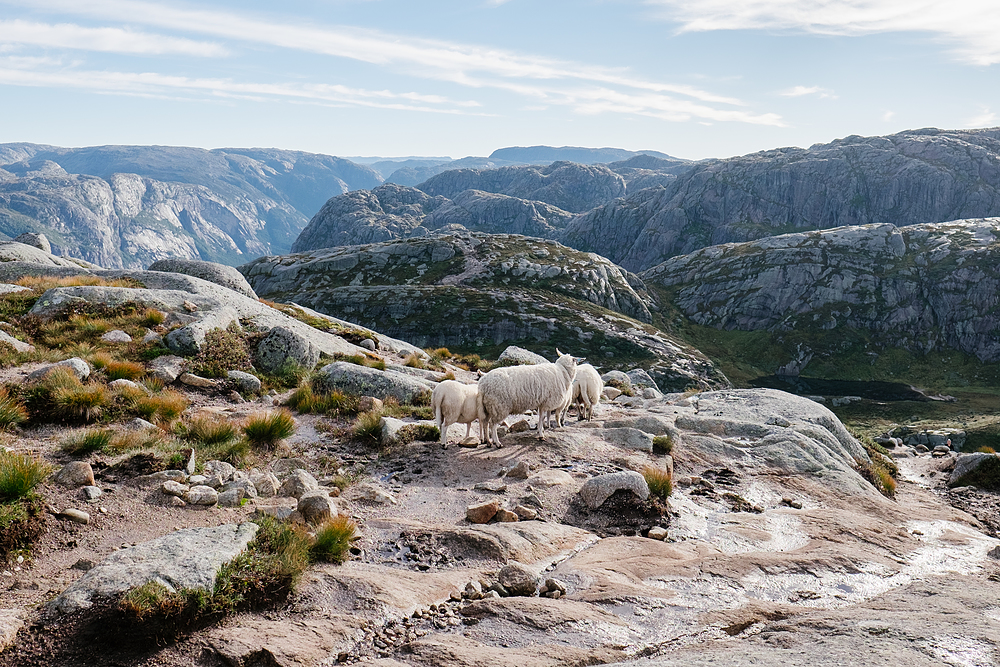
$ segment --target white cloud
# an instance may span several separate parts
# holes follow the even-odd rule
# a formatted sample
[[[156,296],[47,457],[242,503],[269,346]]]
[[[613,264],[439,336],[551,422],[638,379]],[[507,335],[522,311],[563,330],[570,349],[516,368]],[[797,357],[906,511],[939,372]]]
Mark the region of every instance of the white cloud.
[[[667,0],[643,0],[648,4],[661,9],[663,17],[681,23],[681,30],[687,32],[723,30],[786,30],[835,35],[862,35],[887,32],[915,31],[929,33],[949,44],[958,59],[969,64],[984,65],[1000,63],[1000,3],[992,0],[818,0]]]
[[[168,53],[208,57],[226,56],[229,52],[218,44],[108,27],[92,28],[71,24],[48,24],[18,20],[0,21],[0,45],[26,44],[40,46],[107,52],[156,55]]]
[[[882,115],[882,120],[887,122],[892,120],[893,118],[896,114],[896,112],[889,110],[891,111],[885,111]]]
[[[977,115],[971,118],[966,121],[966,126],[971,128],[982,127],[991,127],[997,124],[998,117],[995,112],[991,112],[989,108],[985,107],[981,107],[981,112]]]
[[[780,92],[779,95],[786,97],[800,97],[810,95],[815,95],[824,99],[836,99],[837,97],[832,91],[818,86],[814,86],[808,87],[799,85],[785,91]]]
[[[359,61],[400,71],[413,76],[441,80],[468,87],[506,90],[547,103],[570,104],[581,113],[635,113],[673,120],[699,118],[781,126],[781,117],[772,113],[754,113],[728,108],[746,106],[741,100],[689,86],[632,77],[627,70],[552,59],[487,47],[423,39],[353,27],[301,24],[221,11],[182,8],[137,0],[90,0],[84,4],[73,0],[32,0],[31,9],[45,8],[113,20],[126,15],[130,22],[165,29],[204,34],[219,39],[235,40]],[[23,0],[0,0],[12,4],[25,4]]]

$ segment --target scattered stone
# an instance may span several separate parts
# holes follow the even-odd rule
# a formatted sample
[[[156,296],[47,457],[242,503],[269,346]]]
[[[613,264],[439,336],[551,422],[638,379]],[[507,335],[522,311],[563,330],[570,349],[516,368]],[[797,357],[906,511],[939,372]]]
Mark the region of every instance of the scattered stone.
[[[982,453],[978,453],[959,454],[949,478],[949,486],[954,487],[961,483],[964,477],[976,472],[983,465],[989,463],[995,464],[1000,463],[996,454]]]
[[[303,458],[284,458],[278,459],[272,462],[271,467],[272,472],[280,479],[284,479],[292,472],[298,469],[306,469],[308,464]]]
[[[24,612],[19,609],[0,609],[0,653],[15,643],[17,634],[24,625]]]
[[[575,480],[569,473],[562,470],[550,469],[544,469],[530,476],[527,481],[529,486],[538,487],[549,487],[573,484]]]
[[[497,579],[498,583],[512,596],[530,596],[534,595],[538,586],[538,578],[532,571],[520,563],[512,561],[498,572]]]
[[[62,486],[73,488],[73,487],[92,486],[96,485],[93,470],[89,463],[82,461],[74,461],[67,464],[57,472],[53,479],[54,482]]]
[[[81,488],[86,501],[95,500],[100,497],[103,493],[99,487],[95,486],[85,486]]]
[[[189,485],[208,485],[209,478],[204,475],[196,475],[190,475],[187,481]]]
[[[334,516],[336,516],[338,512],[336,505],[326,492],[322,490],[317,490],[306,493],[299,499],[296,510],[305,522],[314,525],[318,525]]]
[[[643,476],[635,471],[620,471],[590,478],[584,483],[579,492],[581,499],[592,509],[598,508],[612,495],[618,490],[629,490],[641,500],[646,500],[649,496],[649,488]]]
[[[479,439],[474,436],[470,436],[463,439],[458,443],[460,447],[465,448],[477,448],[481,444]]]
[[[171,480],[183,483],[186,481],[187,477],[186,472],[179,470],[166,470],[155,472],[148,476],[148,479],[154,481],[160,481]]]
[[[514,479],[527,479],[530,473],[530,468],[527,462],[522,460],[517,462],[506,474],[507,477]]]
[[[614,387],[604,387],[602,394],[604,399],[609,400],[613,400],[623,394],[620,390]]]
[[[272,497],[276,496],[280,487],[280,483],[278,479],[274,474],[269,472],[251,471],[250,479],[257,493],[261,497]]]
[[[245,490],[242,488],[231,488],[233,489],[224,490],[218,493],[218,497],[217,504],[221,507],[240,507],[243,503],[245,497]]]
[[[178,381],[188,386],[199,388],[215,388],[217,385],[216,381],[211,379],[205,378],[188,372],[184,372],[178,377]]]
[[[217,504],[219,499],[219,495],[217,491],[209,486],[192,486],[182,498],[187,504],[198,505],[205,505],[209,506]]]
[[[526,521],[538,519],[538,512],[535,510],[524,505],[518,505],[513,509],[521,521]]]
[[[915,446],[915,450],[919,453],[926,453],[930,451],[929,448],[922,444],[919,444]]]
[[[802,509],[803,506],[801,502],[794,500],[789,497],[783,497],[780,502],[781,505],[793,508],[794,509]]]
[[[952,451],[951,447],[947,445],[938,445],[934,447],[931,453],[933,457],[940,458],[949,455]]]
[[[360,411],[378,411],[382,409],[384,405],[383,401],[377,398],[370,396],[362,396],[359,401],[359,407]]]
[[[497,480],[491,480],[484,482],[476,483],[473,490],[484,491],[495,493],[505,493],[507,490],[507,485],[501,481]]]
[[[632,387],[641,388],[652,388],[658,391],[658,387],[653,379],[644,369],[637,368],[631,370],[626,373]]]
[[[462,598],[472,600],[478,600],[483,598],[483,588],[480,582],[476,581],[469,581],[466,585],[461,595]]]
[[[500,508],[500,503],[496,500],[492,500],[468,506],[466,512],[466,518],[470,523],[479,524],[483,524],[487,523],[494,518]]]
[[[989,551],[985,554],[990,558],[997,560],[1000,560],[1000,545],[994,547]]]
[[[667,529],[659,526],[657,526],[650,529],[647,534],[647,537],[651,539],[662,541],[666,539],[668,535]]]
[[[124,331],[115,329],[104,333],[100,338],[103,342],[118,343],[129,343],[133,340],[131,336]]]
[[[162,335],[152,330],[147,330],[147,333],[143,337],[142,342],[145,344],[162,344],[163,340]]]
[[[657,390],[653,388],[649,387],[642,390],[642,398],[647,399],[659,399],[664,396]]]
[[[88,571],[94,567],[94,562],[89,559],[81,558],[76,561],[71,567],[71,569],[80,570],[85,572]]]
[[[359,346],[364,348],[370,351],[376,351],[377,347],[376,342],[369,338],[365,338],[360,341]]]
[[[48,254],[52,254],[51,245],[45,234],[33,232],[25,232],[11,239],[15,242],[22,243],[37,248]]]
[[[519,516],[515,512],[501,508],[496,512],[495,517],[498,522],[505,523],[515,522],[519,521]]]
[[[278,496],[291,497],[298,499],[308,492],[317,490],[319,485],[316,479],[304,469],[299,468],[294,470],[285,478],[280,487],[278,492]]]
[[[158,357],[150,362],[148,371],[150,376],[159,380],[168,385],[174,382],[184,371],[186,360],[181,357],[172,355],[166,355]]]
[[[90,516],[87,512],[81,510],[69,508],[55,515],[59,518],[68,520],[77,523],[85,525],[89,524]]]
[[[205,485],[215,488],[219,487],[232,480],[236,470],[234,466],[224,461],[210,460],[205,463],[203,467],[203,474],[210,479]]]
[[[563,595],[567,593],[567,587],[565,583],[560,580],[552,578],[547,578],[543,586],[543,587],[547,593],[557,592]]]
[[[189,486],[173,480],[166,480],[161,486],[161,490],[164,494],[183,498],[190,489]]]
[[[35,349],[33,345],[26,343],[3,331],[0,331],[0,343],[6,343],[15,349],[15,351],[24,353],[29,352],[33,352]]]
[[[231,370],[226,373],[228,378],[239,392],[245,394],[251,394],[255,395],[259,393],[261,389],[261,382],[259,378],[249,373],[237,370]]]
[[[521,419],[513,424],[508,428],[508,433],[517,433],[526,432],[531,429],[529,422],[525,419]]]
[[[88,362],[77,357],[73,357],[41,368],[29,374],[27,378],[28,382],[38,381],[45,377],[48,373],[57,368],[68,368],[79,380],[86,380],[89,376],[91,372],[91,368]]]
[[[239,478],[235,478],[231,481],[227,483],[220,489],[220,493],[224,493],[233,490],[240,490],[243,497],[250,499],[255,499],[258,495],[257,489],[251,480],[246,475]]]
[[[396,497],[372,483],[363,483],[357,485],[351,489],[352,493],[352,498],[374,502],[378,504],[397,504]]]
[[[144,419],[137,417],[128,423],[129,428],[133,430],[137,430],[158,429],[156,425]]]
[[[137,383],[127,379],[122,378],[111,381],[108,385],[110,389],[118,391],[125,389],[136,390],[148,393],[146,389]]]

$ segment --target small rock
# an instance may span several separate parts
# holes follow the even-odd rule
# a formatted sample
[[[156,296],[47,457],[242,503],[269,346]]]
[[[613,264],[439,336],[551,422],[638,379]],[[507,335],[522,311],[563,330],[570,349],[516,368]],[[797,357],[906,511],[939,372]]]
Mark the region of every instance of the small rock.
[[[489,522],[496,515],[500,508],[500,502],[496,500],[494,500],[467,506],[466,518],[470,523],[479,524],[484,524]]]
[[[210,379],[195,375],[186,371],[177,378],[180,382],[188,386],[199,388],[214,388],[217,384],[215,380]]]
[[[31,382],[39,380],[45,377],[48,373],[57,368],[68,368],[79,380],[86,380],[89,376],[91,372],[91,367],[86,361],[77,357],[73,357],[41,368],[29,374],[26,381]]]
[[[538,578],[533,572],[523,565],[515,561],[512,561],[498,572],[497,579],[499,584],[513,596],[533,596],[538,586]]]
[[[527,482],[529,486],[538,487],[548,487],[573,484],[574,480],[570,474],[563,470],[547,469],[538,472],[530,476]]]
[[[606,428],[599,431],[599,432],[607,442],[628,449],[652,452],[653,448],[653,436],[650,434],[635,428],[625,427],[619,428]]]
[[[206,485],[214,487],[222,485],[233,479],[236,468],[225,461],[211,460],[205,463],[203,469],[203,473],[211,481]]]
[[[377,411],[382,409],[384,405],[383,401],[378,398],[370,396],[362,396],[359,401],[359,407],[360,411]]]
[[[505,493],[507,490],[507,485],[497,480],[492,480],[484,482],[476,483],[474,489],[478,491],[486,491],[496,493]]]
[[[157,429],[158,427],[154,424],[144,419],[138,417],[128,422],[128,427],[133,430],[138,430]]]
[[[108,385],[110,389],[118,391],[124,389],[144,391],[148,393],[146,389],[137,383],[127,379],[122,378],[111,381]]]
[[[24,612],[20,609],[0,609],[0,652],[2,652],[16,642],[17,635],[19,631],[24,625]]]
[[[88,571],[94,567],[95,563],[90,560],[85,558],[81,558],[74,563],[70,568],[83,571]]]
[[[199,475],[195,474],[190,476],[187,481],[189,485],[208,485],[209,478],[204,475]]]
[[[170,506],[175,507],[184,507],[188,505],[182,498],[174,496],[170,496],[169,501]]]
[[[506,523],[511,522],[515,522],[519,521],[519,516],[515,512],[505,509],[500,509],[496,512],[495,517],[499,522]]]
[[[179,470],[166,470],[155,472],[148,476],[148,479],[155,481],[163,481],[170,480],[183,483],[187,478],[186,472]]]
[[[376,342],[370,338],[366,338],[361,340],[359,346],[364,348],[370,351],[376,351],[377,347]]]
[[[518,505],[513,509],[521,521],[536,520],[538,516],[537,511],[524,505]]]
[[[926,453],[930,451],[926,446],[922,444],[919,444],[915,446],[915,448],[916,452],[921,453]]]
[[[999,544],[985,554],[991,558],[996,560],[1000,560],[1000,546]]]
[[[89,514],[81,510],[73,509],[67,509],[56,515],[60,518],[84,525],[89,524],[90,518]]]
[[[128,343],[133,341],[132,337],[124,331],[120,330],[112,330],[107,332],[99,338],[103,341],[113,343]]]
[[[217,491],[209,486],[193,486],[188,491],[183,498],[186,503],[194,505],[214,505],[218,503],[219,495]]]
[[[458,602],[462,601],[463,597],[461,591],[453,590],[449,596],[450,600]]]
[[[161,490],[164,494],[183,498],[186,493],[190,490],[189,486],[173,480],[166,480],[161,486]]]
[[[296,510],[301,516],[304,521],[313,525],[318,525],[332,517],[337,515],[337,507],[333,500],[323,491],[318,490],[309,492],[302,496],[299,500]]]
[[[233,390],[226,394],[226,398],[232,403],[239,404],[247,402],[240,393],[240,392]]]
[[[509,433],[515,433],[526,432],[530,430],[529,422],[525,419],[521,419],[509,427],[508,430]]]
[[[472,600],[480,600],[483,596],[483,588],[480,582],[476,581],[471,581],[467,583],[461,597]]]
[[[356,486],[352,491],[352,496],[357,499],[364,500],[381,504],[397,504],[396,498],[391,494],[371,483],[363,483]]]
[[[620,390],[614,387],[608,387],[604,388],[602,393],[604,398],[609,401],[613,400],[622,394]]]
[[[560,580],[552,578],[548,578],[545,582],[544,587],[547,592],[558,592],[564,595],[567,591],[567,585]]]
[[[668,531],[665,528],[658,526],[649,529],[648,534],[647,533],[648,538],[656,540],[662,541],[666,539],[668,535]]]
[[[243,503],[245,496],[245,490],[242,488],[232,488],[218,493],[217,504],[222,507],[240,507]]]
[[[239,392],[243,394],[251,394],[255,395],[259,393],[261,389],[261,382],[259,378],[249,373],[237,370],[231,370],[226,373],[228,378]]]
[[[95,485],[94,473],[90,464],[82,461],[74,461],[67,464],[57,472],[54,478],[55,483],[69,488]]]
[[[530,473],[530,469],[528,463],[525,461],[518,461],[514,467],[507,472],[506,476],[513,479],[527,479]]]
[[[101,496],[103,492],[99,487],[95,486],[83,486],[82,489],[85,499],[90,500],[95,500]]]
[[[191,312],[197,312],[199,308],[196,304],[188,300],[184,300],[182,306],[186,311]]]
[[[250,480],[253,484],[259,496],[264,497],[272,497],[276,496],[280,487],[280,483],[277,477],[273,473],[267,472],[255,472],[251,471]]]
[[[172,383],[184,372],[184,368],[186,361],[181,357],[173,355],[167,355],[158,357],[149,363],[149,375],[159,380],[168,385]]]
[[[305,470],[300,468],[292,471],[279,487],[278,495],[288,497],[300,498],[308,492],[317,490],[319,487],[317,480]]]
[[[142,342],[146,344],[161,344],[163,340],[162,335],[152,330],[147,330],[147,333],[143,336]]]

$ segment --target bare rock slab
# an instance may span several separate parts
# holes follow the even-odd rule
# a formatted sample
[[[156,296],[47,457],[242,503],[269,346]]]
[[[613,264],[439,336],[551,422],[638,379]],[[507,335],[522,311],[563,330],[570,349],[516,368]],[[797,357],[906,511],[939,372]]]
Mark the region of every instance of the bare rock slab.
[[[111,554],[46,606],[49,613],[67,613],[90,607],[96,598],[107,598],[152,581],[159,582],[170,590],[181,588],[195,588],[211,590],[220,567],[244,550],[259,528],[255,523],[229,524],[215,527],[186,529]]]

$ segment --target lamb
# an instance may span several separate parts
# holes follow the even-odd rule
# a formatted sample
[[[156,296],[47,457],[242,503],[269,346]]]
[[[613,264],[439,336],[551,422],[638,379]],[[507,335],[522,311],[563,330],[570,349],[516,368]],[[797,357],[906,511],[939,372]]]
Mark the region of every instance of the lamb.
[[[436,386],[432,394],[432,407],[435,417],[435,423],[440,431],[440,442],[447,448],[447,433],[449,425],[457,423],[467,425],[466,439],[470,436],[472,423],[478,418],[478,407],[477,403],[478,389],[477,385],[467,385],[454,380],[445,380]]]
[[[544,438],[545,412],[553,412],[561,408],[575,376],[577,359],[569,355],[564,355],[557,350],[559,357],[555,363],[549,363],[493,369],[484,375],[479,382],[478,412],[481,434],[487,443],[502,446],[497,431],[498,426],[508,415],[522,413],[530,409],[535,410],[538,417],[537,433],[540,439]]]
[[[581,364],[577,369],[577,373],[573,382],[571,402],[577,405],[579,419],[591,421],[593,417],[593,408],[599,403],[604,387],[603,381],[597,369],[589,364]],[[568,403],[563,413],[568,412]]]

